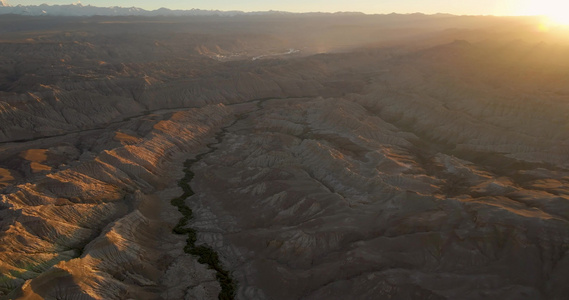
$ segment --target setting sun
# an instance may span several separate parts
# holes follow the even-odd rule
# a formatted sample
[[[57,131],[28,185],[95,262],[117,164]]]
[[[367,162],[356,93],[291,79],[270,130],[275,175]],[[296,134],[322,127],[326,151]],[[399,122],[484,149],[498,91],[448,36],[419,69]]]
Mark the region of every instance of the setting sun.
[[[568,5],[558,0],[188,0],[0,0],[0,299],[20,300],[69,299],[337,300],[346,299],[569,299],[569,14]]]
[[[561,25],[569,25],[569,3],[565,1],[555,0],[533,0],[529,1],[525,1],[525,4],[521,8],[521,14],[526,15],[542,15],[548,18],[549,23]]]

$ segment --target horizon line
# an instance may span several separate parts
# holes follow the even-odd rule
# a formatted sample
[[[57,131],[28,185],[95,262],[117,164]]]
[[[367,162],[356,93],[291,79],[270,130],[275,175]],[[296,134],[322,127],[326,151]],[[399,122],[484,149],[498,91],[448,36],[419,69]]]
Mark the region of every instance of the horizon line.
[[[276,10],[272,9],[266,10],[240,10],[236,9],[232,10],[195,8],[187,9],[179,9],[175,8],[161,7],[154,9],[148,9],[135,6],[99,6],[88,4],[85,5],[78,1],[74,3],[64,4],[49,4],[45,3],[34,5],[22,5],[24,4],[11,5],[7,0],[0,0],[0,9],[5,8],[30,7],[39,7],[43,6],[54,7],[60,7],[75,6],[80,7],[110,9],[114,8],[129,9],[135,9],[147,12],[154,12],[162,10],[166,10],[176,12],[185,12],[196,11],[211,12],[234,13],[241,13],[245,14],[256,13],[275,13],[298,14],[338,14],[345,13],[360,14],[369,16],[380,15],[413,15],[417,14],[429,16],[442,15],[446,15],[464,17],[546,17],[545,15],[535,14],[468,14],[460,14],[445,12],[426,13],[418,11],[414,12],[400,12],[368,13],[361,11],[296,11]]]
[[[427,13],[418,11],[416,12],[402,12],[368,13],[360,11],[333,11],[328,12],[324,11],[300,11],[298,12],[282,10],[275,10],[271,9],[267,10],[234,10],[212,9],[193,8],[189,9],[180,9],[164,7],[153,9],[147,9],[135,6],[98,6],[89,4],[85,5],[79,2],[67,4],[50,4],[44,3],[36,5],[25,5],[19,4],[15,5],[11,5],[5,1],[0,0],[0,3],[4,2],[5,6],[0,6],[0,9],[5,8],[30,7],[39,7],[43,6],[54,7],[64,7],[68,6],[87,7],[107,9],[117,8],[126,9],[135,9],[148,12],[154,12],[162,10],[176,11],[180,12],[191,11],[234,13],[241,13],[245,14],[256,13],[275,13],[298,14],[360,14],[369,16],[392,15],[423,15],[427,16],[444,15],[463,17],[545,17],[545,15],[512,15],[506,14],[502,15],[498,14],[458,14],[445,12]]]

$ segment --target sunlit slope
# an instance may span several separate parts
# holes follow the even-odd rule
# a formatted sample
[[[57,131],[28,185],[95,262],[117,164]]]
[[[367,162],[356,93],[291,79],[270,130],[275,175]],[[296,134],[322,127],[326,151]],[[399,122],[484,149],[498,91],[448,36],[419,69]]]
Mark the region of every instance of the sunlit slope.
[[[460,41],[382,60],[382,51],[370,51],[329,57],[369,75],[365,91],[340,97],[265,101],[260,109],[238,123],[219,149],[197,167],[196,186],[204,195],[200,200],[203,232],[222,229],[223,234],[211,233],[204,239],[219,240],[219,252],[230,254],[240,282],[246,282],[242,296],[276,299],[343,299],[347,295],[370,299],[378,296],[399,299],[479,299],[486,298],[551,299],[565,294],[566,258],[569,209],[567,194],[567,136],[564,129],[567,112],[564,59],[558,46],[504,42],[475,44]],[[277,285],[272,283],[287,277],[287,282]]]
[[[0,295],[8,299],[217,299],[221,288],[215,272],[184,251],[190,238],[198,246],[209,247],[236,282],[237,299],[488,299],[562,299],[567,293],[569,234],[569,136],[567,132],[569,67],[567,38],[562,31],[541,31],[534,19],[408,15],[369,16],[295,15],[277,18],[195,19],[64,19],[5,17],[0,48],[0,208]],[[182,216],[169,202],[183,193],[178,184],[193,191],[182,202],[192,210],[185,236],[171,233]]]

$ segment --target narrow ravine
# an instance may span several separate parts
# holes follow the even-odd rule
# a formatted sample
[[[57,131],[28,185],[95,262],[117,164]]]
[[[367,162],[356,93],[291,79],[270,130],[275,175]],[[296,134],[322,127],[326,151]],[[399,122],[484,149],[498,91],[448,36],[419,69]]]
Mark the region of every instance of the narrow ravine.
[[[210,247],[206,245],[196,245],[197,237],[197,233],[195,229],[187,227],[189,222],[193,217],[193,211],[184,201],[195,194],[189,183],[193,180],[195,174],[191,170],[193,165],[201,160],[206,156],[218,149],[218,145],[222,143],[224,137],[228,131],[228,128],[232,127],[237,122],[245,118],[252,113],[263,109],[263,103],[267,101],[276,99],[285,100],[299,97],[270,98],[254,99],[246,102],[256,102],[256,108],[252,111],[238,115],[232,123],[223,127],[214,137],[215,141],[206,145],[209,150],[198,155],[194,159],[189,159],[184,162],[184,177],[177,183],[183,189],[183,194],[171,200],[171,204],[177,207],[180,212],[183,216],[174,228],[173,233],[180,235],[187,235],[186,244],[184,248],[184,252],[198,257],[198,262],[205,264],[216,271],[216,278],[222,289],[217,299],[223,300],[234,299],[236,295],[237,286],[236,281],[226,269],[224,269],[219,259],[219,255]]]
[[[195,229],[187,227],[188,223],[193,217],[193,213],[191,208],[185,204],[185,200],[195,194],[190,185],[195,174],[191,170],[192,165],[217,149],[215,145],[221,143],[225,134],[227,133],[227,129],[235,124],[239,118],[230,124],[222,128],[215,136],[216,141],[206,145],[209,150],[196,156],[195,158],[184,161],[184,177],[180,180],[178,184],[183,190],[183,194],[180,196],[171,200],[171,204],[177,207],[183,216],[174,228],[173,233],[181,235],[187,235],[186,244],[184,248],[184,252],[198,257],[198,263],[207,264],[210,268],[216,271],[216,278],[221,287],[221,291],[217,299],[223,300],[234,299],[236,294],[236,282],[228,271],[224,269],[219,259],[219,255],[210,247],[206,245],[196,245],[197,233]]]

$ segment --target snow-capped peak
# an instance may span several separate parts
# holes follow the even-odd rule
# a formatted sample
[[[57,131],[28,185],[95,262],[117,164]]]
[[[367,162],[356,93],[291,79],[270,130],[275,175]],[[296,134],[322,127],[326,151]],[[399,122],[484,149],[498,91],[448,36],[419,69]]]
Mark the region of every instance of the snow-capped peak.
[[[8,7],[10,6],[6,0],[0,0],[0,7]]]

